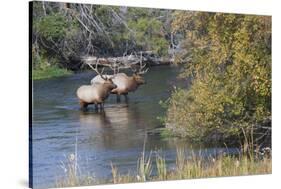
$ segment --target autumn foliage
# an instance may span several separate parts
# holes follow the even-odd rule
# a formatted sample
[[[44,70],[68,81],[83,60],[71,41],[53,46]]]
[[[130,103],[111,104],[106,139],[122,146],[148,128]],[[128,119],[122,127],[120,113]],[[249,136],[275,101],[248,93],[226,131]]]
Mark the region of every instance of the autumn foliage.
[[[192,83],[189,89],[179,88],[174,91],[168,102],[168,109],[165,121],[167,127],[175,134],[198,140],[206,140],[227,138],[244,134],[254,133],[261,128],[271,128],[271,17],[266,16],[242,15],[218,13],[192,12],[176,12],[174,21],[172,22],[173,32],[182,34],[184,38],[182,45],[186,53],[181,54],[178,59],[189,57],[189,61],[185,64],[184,69],[180,76],[183,78],[191,77]]]

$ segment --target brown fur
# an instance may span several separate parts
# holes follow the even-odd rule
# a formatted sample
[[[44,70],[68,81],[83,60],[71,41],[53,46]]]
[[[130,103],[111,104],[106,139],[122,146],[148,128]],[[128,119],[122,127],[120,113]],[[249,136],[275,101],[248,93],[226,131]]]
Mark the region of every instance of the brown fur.
[[[136,74],[131,75],[133,76],[128,76],[127,74],[123,73],[119,73],[115,75],[103,75],[105,76],[112,79],[113,83],[117,85],[117,88],[113,89],[111,92],[112,94],[116,94],[117,96],[117,101],[120,101],[120,95],[124,95],[127,101],[127,96],[129,92],[133,92],[134,91],[141,85],[146,83],[144,79],[140,75]],[[99,74],[98,76],[97,76],[91,80],[91,84],[93,85],[101,83],[105,82],[104,81]]]
[[[117,88],[113,89],[111,92],[111,93],[121,95],[125,95],[136,90],[140,84],[141,85],[145,83],[145,82],[141,76],[135,74],[132,76],[127,76],[127,75],[122,73],[122,74],[116,76],[112,78],[113,82],[117,85]]]
[[[87,106],[94,103],[97,110],[99,104],[102,110],[104,101],[107,99],[112,89],[116,88],[117,86],[113,83],[111,79],[109,79],[104,82],[104,83],[99,83],[91,85],[85,85],[81,86],[78,88],[76,93],[79,100],[80,106],[82,108],[87,108]]]

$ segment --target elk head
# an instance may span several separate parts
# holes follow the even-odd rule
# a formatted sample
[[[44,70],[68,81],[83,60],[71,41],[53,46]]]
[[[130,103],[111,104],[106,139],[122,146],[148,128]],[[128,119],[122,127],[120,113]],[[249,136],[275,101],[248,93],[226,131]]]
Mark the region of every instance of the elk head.
[[[94,67],[90,64],[87,65],[98,74],[104,81],[104,83],[103,84],[107,87],[112,90],[113,89],[117,88],[117,85],[114,84],[111,78],[108,78],[103,75],[104,67],[101,72],[97,70],[99,69],[98,68],[99,58],[96,63],[95,67]]]
[[[139,85],[146,84],[146,82],[142,76],[144,74],[149,70],[147,69],[149,68],[145,69],[146,65],[145,63],[143,66],[142,61],[140,61],[139,69],[136,69],[131,66],[132,67],[130,67],[133,72],[133,75],[132,76],[137,83]]]
[[[107,87],[111,90],[117,88],[117,85],[113,83],[112,79],[110,78],[108,79],[106,79],[103,85]]]

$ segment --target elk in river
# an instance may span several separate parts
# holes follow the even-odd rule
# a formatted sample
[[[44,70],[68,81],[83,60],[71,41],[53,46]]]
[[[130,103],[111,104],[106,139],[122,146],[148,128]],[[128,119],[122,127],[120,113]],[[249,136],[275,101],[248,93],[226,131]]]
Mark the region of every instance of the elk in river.
[[[119,71],[119,66],[117,74],[115,66],[114,68],[111,67],[109,68],[114,69],[114,75],[98,75],[91,80],[91,84],[93,85],[106,82],[102,78],[102,77],[106,77],[110,78],[117,87],[117,88],[112,89],[111,92],[112,94],[116,94],[117,98],[117,102],[120,102],[120,95],[124,95],[126,102],[128,99],[128,93],[131,92],[135,91],[139,86],[145,84],[146,82],[142,76],[141,75],[146,73],[149,69],[144,70],[147,64],[143,65],[142,64],[141,60],[140,62],[139,69],[136,69],[131,66],[130,67],[133,72],[133,76],[128,76],[127,74],[123,73],[118,73]]]
[[[79,100],[80,105],[81,109],[85,109],[90,104],[95,104],[95,109],[98,110],[99,106],[98,108],[99,105],[101,110],[102,110],[104,106],[104,102],[108,97],[111,91],[117,87],[117,85],[113,83],[112,79],[104,76],[99,72],[97,66],[98,66],[98,62],[95,67],[94,69],[89,63],[88,65],[100,76],[103,81],[102,83],[98,83],[91,85],[83,85],[78,88],[76,93]]]

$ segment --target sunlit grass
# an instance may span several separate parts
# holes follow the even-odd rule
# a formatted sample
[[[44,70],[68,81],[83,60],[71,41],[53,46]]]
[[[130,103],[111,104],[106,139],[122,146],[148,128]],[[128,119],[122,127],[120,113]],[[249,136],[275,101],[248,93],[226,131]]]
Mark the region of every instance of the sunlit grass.
[[[67,174],[65,179],[57,182],[57,187],[70,186],[76,186],[91,185],[112,183],[114,184],[136,182],[155,181],[168,180],[189,179],[213,177],[234,176],[264,174],[270,174],[272,171],[272,167],[271,152],[266,154],[251,156],[245,153],[243,153],[236,155],[221,154],[217,156],[212,156],[205,158],[199,154],[199,156],[192,152],[190,156],[186,155],[185,149],[181,148],[177,148],[176,165],[174,169],[168,170],[165,158],[160,152],[156,152],[155,156],[152,156],[152,151],[147,155],[143,152],[136,162],[137,174],[130,174],[130,171],[126,174],[121,174],[118,172],[118,168],[111,163],[112,177],[111,179],[96,179],[88,176],[84,177],[78,176],[73,164],[76,161],[68,161],[69,174]],[[151,174],[154,167],[156,171],[154,175]],[[155,167],[151,164],[155,159]]]
[[[162,155],[158,153],[157,155],[156,153],[155,163],[156,161],[157,174],[160,180],[166,180],[167,178],[167,173],[166,162],[165,158],[161,156]]]
[[[138,181],[142,181],[143,182],[148,180],[148,178],[150,178],[152,171],[152,167],[151,152],[148,157],[145,156],[145,152],[142,152],[142,156],[138,159],[137,166],[137,173],[138,171],[137,179]]]

